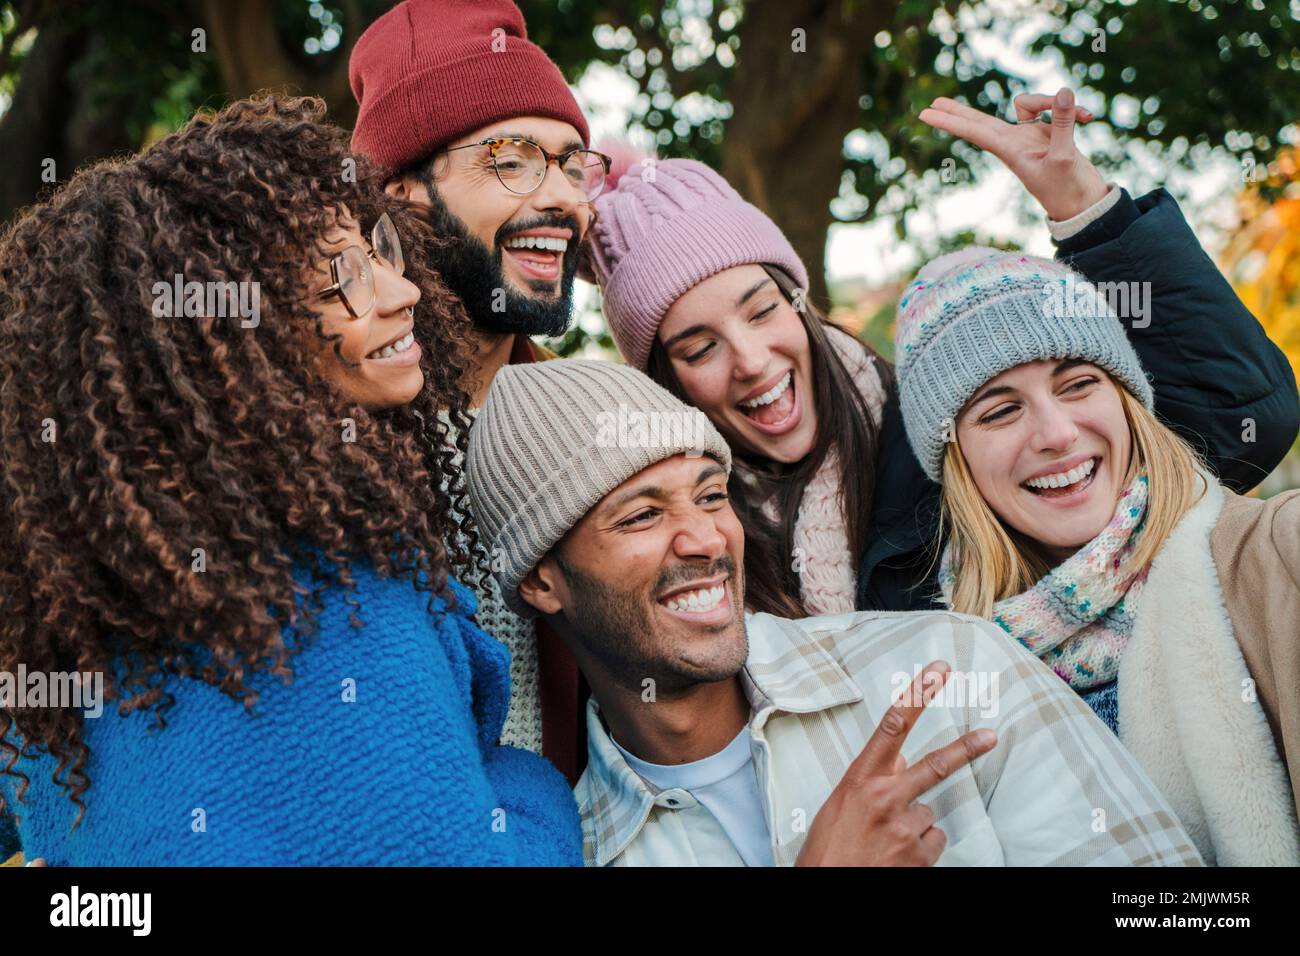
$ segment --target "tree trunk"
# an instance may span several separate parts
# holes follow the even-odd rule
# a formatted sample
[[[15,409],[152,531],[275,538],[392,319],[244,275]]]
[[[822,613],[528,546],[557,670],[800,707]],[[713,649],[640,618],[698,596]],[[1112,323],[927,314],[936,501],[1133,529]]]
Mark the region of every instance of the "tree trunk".
[[[129,141],[123,120],[125,101],[110,98],[93,102],[88,90],[75,87],[70,80],[76,63],[98,41],[82,30],[47,24],[40,28],[23,63],[10,107],[0,121],[0,156],[4,156],[8,175],[0,178],[0,221],[6,222],[55,183],[46,180],[47,160],[54,160],[53,174],[58,183],[68,180],[77,167],[110,154],[133,148],[136,144]]]
[[[348,61],[352,47],[368,24],[357,0],[343,0],[344,18],[344,37],[340,46],[329,54],[325,70],[316,69],[285,49],[273,15],[273,5],[263,0],[202,0],[202,18],[207,29],[211,51],[215,56],[224,86],[232,100],[263,91],[320,96],[326,101],[331,121],[349,130],[357,117],[357,105],[352,95],[348,79]]]
[[[781,227],[809,270],[811,301],[826,305],[825,244],[833,218],[828,204],[838,195],[844,166],[843,140],[860,122],[859,96],[863,86],[863,69],[873,36],[893,23],[898,0],[754,0],[745,6],[737,62],[728,92],[734,112],[725,129],[723,174],[747,199],[766,212]]]

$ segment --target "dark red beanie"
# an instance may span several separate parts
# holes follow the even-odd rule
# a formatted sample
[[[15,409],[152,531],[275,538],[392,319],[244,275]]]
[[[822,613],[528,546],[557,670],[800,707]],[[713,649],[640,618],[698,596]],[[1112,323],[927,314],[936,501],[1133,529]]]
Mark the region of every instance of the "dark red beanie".
[[[376,20],[356,42],[349,62],[349,78],[359,109],[351,148],[389,171],[398,171],[470,131],[493,122],[514,117],[545,116],[573,124],[585,144],[589,144],[589,127],[559,69],[540,48],[528,41],[521,11],[510,0],[405,0]]]

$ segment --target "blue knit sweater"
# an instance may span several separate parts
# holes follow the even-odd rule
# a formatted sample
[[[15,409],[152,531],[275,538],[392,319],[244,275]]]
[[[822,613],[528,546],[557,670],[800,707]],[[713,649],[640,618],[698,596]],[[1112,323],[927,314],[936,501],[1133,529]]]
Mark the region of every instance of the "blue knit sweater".
[[[560,772],[539,756],[496,744],[509,701],[509,652],[468,620],[476,607],[472,593],[452,581],[459,607],[438,619],[425,610],[430,595],[353,563],[362,629],[352,628],[341,590],[328,593],[316,633],[294,659],[292,684],[261,671],[247,680],[261,695],[251,716],[240,703],[196,679],[171,679],[166,687],[176,697],[163,730],[149,730],[154,715],[146,710],[121,718],[113,705],[83,724],[90,751],[86,817],[74,832],[75,806],[50,777],[55,763],[47,754],[19,761],[31,780],[26,802],[17,804],[22,843],[28,858],[43,857],[57,865],[581,865],[580,825],[575,799]],[[14,777],[0,778],[13,807]],[[353,680],[355,702],[344,700]]]

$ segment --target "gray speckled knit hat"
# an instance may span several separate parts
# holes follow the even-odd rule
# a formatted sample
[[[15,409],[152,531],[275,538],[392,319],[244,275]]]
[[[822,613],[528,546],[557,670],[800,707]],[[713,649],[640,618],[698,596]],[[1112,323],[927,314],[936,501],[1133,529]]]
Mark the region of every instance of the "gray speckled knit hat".
[[[613,489],[646,468],[679,454],[710,454],[730,472],[732,455],[726,442],[701,411],[683,403],[638,370],[610,361],[554,360],[530,364],[506,365],[496,375],[486,400],[470,432],[466,468],[472,512],[491,556],[491,565],[507,605],[520,616],[533,617],[537,612],[518,595],[518,585],[556,543]]]
[[[1153,391],[1122,325],[1104,296],[1081,275],[1052,260],[978,246],[935,259],[923,268],[901,297],[896,316],[896,366],[901,410],[910,444],[929,478],[939,482],[946,438],[962,407],[983,384],[1004,371],[1036,360],[1078,358],[1101,366],[1129,389],[1149,410],[1153,407]]]

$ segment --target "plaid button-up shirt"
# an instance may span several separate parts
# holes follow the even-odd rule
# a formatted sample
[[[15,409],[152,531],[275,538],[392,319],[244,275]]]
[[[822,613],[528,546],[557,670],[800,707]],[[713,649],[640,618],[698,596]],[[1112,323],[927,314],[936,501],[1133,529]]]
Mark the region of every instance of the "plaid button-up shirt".
[[[973,617],[942,612],[918,614],[860,612],[794,621],[763,614],[747,615],[749,657],[740,677],[751,707],[752,752],[776,865],[793,865],[814,817],[895,698],[930,660],[947,660],[954,673],[905,740],[902,751],[909,763],[977,728],[989,727],[999,735],[996,747],[922,796],[948,840],[939,865],[1201,865],[1200,857],[1169,806],[1120,742],[1060,678],[995,626]],[[637,775],[613,746],[593,700],[588,706],[589,764],[577,787],[587,865],[742,865],[741,858],[712,814],[686,790],[660,791]]]

